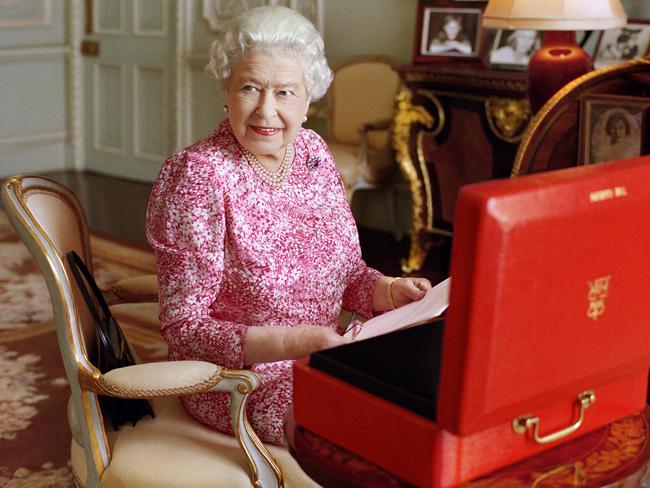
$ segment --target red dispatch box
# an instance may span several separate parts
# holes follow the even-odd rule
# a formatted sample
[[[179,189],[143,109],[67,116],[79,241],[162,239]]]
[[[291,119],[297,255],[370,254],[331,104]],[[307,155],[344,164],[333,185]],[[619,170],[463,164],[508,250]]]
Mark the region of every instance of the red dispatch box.
[[[450,305],[445,323],[432,323],[317,353],[295,365],[294,408],[296,423],[419,486],[452,486],[473,479],[641,410],[645,406],[650,360],[650,314],[647,306],[650,289],[650,156],[467,186],[460,191],[452,251]]]

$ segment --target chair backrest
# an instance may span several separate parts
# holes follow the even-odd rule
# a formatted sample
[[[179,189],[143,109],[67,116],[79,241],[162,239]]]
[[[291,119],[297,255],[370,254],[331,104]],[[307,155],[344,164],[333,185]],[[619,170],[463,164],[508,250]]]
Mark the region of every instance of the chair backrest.
[[[334,69],[334,78],[329,92],[328,104],[330,112],[328,118],[328,126],[329,138],[339,143],[352,144],[359,144],[360,140],[358,129],[362,124],[379,120],[392,118],[395,98],[400,82],[399,74],[393,69],[394,63],[389,59],[382,57],[362,57],[349,60]],[[378,149],[384,148],[388,142],[388,133],[371,133],[369,137],[369,146]]]
[[[75,418],[69,418],[71,429],[76,441],[82,446],[92,446],[93,459],[87,459],[88,473],[101,473],[108,464],[110,455],[104,430],[97,432],[97,425],[102,425],[102,417],[96,395],[82,390],[79,378],[100,374],[93,364],[96,351],[96,341],[95,326],[76,285],[72,285],[71,276],[65,256],[67,252],[74,250],[82,257],[92,272],[92,263],[87,222],[83,209],[74,194],[65,186],[47,178],[35,176],[18,176],[7,179],[2,186],[2,197],[9,220],[35,259],[46,281],[52,303],[59,346],[71,392],[72,407],[68,412]],[[94,423],[91,419],[100,420]]]

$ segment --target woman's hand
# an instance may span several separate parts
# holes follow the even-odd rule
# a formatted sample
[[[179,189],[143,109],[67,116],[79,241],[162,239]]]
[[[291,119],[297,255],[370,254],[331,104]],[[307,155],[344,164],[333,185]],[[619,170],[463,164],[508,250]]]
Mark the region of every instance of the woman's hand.
[[[431,287],[429,280],[425,278],[407,277],[403,278],[381,277],[376,284],[373,293],[373,311],[387,311],[421,299]]]
[[[407,277],[409,278],[396,278],[390,282],[388,292],[392,299],[395,309],[409,303],[422,299],[426,293],[432,286],[429,280],[424,278]]]
[[[290,359],[306,356],[313,352],[345,344],[351,341],[350,339],[343,337],[333,330],[327,327],[302,324],[291,328],[291,333],[285,336],[285,349]]]
[[[349,338],[343,337],[328,327],[304,324],[291,327],[275,326],[270,325],[257,327],[249,327],[246,333],[244,347],[244,364],[250,364],[300,358],[320,350],[345,344],[351,341]]]

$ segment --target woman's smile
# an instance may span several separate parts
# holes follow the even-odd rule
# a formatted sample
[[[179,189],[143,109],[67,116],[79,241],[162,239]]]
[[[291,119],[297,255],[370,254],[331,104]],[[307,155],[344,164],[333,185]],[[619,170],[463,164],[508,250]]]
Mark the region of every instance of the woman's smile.
[[[263,136],[269,136],[274,135],[281,131],[281,129],[279,128],[265,127],[250,125],[248,126],[255,132]]]

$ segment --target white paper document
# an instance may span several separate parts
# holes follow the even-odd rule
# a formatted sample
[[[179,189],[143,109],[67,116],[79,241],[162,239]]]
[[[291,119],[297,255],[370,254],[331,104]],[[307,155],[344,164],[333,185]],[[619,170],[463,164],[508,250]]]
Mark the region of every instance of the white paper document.
[[[355,337],[355,341],[363,340],[391,332],[397,330],[406,328],[425,323],[438,316],[445,311],[449,303],[449,292],[451,279],[447,278],[430,289],[423,298],[418,301],[410,303],[391,311],[382,314],[367,321],[361,326],[361,330]]]

